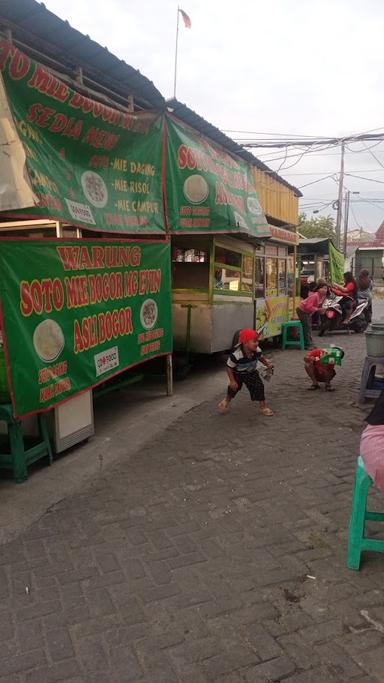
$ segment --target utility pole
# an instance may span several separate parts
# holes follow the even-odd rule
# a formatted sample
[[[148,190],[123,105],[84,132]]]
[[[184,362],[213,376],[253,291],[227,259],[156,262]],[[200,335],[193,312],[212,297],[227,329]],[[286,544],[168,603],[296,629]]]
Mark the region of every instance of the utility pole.
[[[344,214],[344,222],[343,245],[343,249],[344,257],[346,257],[347,251],[347,238],[348,228],[349,214],[350,198],[351,192],[352,191],[348,190],[345,195]]]
[[[342,214],[343,194],[344,172],[345,141],[342,139],[341,146],[341,158],[339,178],[338,202],[337,205],[336,231],[336,245],[340,250],[341,242],[341,232]]]

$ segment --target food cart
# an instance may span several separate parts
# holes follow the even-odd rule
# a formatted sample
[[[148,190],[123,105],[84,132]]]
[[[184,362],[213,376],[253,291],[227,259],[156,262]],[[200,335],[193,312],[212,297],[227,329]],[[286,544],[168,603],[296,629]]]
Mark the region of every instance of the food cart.
[[[168,119],[167,170],[167,204],[172,247],[172,285],[174,349],[201,353],[212,353],[228,349],[231,345],[234,334],[241,327],[255,327],[263,338],[275,337],[280,334],[282,322],[288,320],[294,308],[297,207],[300,193],[247,152],[186,106],[172,99],[171,110],[178,120]],[[191,172],[198,182],[200,196],[191,197],[187,184],[191,181]]]
[[[172,283],[174,346],[176,350],[187,349],[197,353],[214,353],[230,348],[235,331],[243,327],[254,327],[263,339],[275,337],[281,333],[281,324],[290,318],[294,305],[294,255],[291,248],[296,244],[296,233],[269,225],[271,238],[250,241],[233,237],[222,236],[172,237]]]

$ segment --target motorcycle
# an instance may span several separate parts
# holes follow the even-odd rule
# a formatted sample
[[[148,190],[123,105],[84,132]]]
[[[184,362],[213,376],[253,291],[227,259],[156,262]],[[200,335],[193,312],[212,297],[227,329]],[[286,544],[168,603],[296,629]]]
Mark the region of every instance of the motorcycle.
[[[358,300],[357,304],[347,325],[343,325],[343,311],[340,302],[344,297],[333,292],[323,302],[322,307],[326,312],[322,316],[322,320],[319,331],[319,337],[323,336],[328,332],[332,332],[339,330],[353,331],[356,333],[363,333],[369,324],[369,308],[367,300]]]

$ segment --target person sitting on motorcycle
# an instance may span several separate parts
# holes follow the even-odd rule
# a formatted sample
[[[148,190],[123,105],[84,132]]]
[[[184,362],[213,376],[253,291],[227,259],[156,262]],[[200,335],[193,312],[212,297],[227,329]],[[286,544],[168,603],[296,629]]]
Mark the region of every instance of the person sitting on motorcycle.
[[[333,291],[339,296],[343,297],[340,303],[343,313],[343,318],[342,325],[348,325],[356,303],[357,291],[358,287],[356,281],[353,276],[352,272],[349,271],[344,274],[344,285],[334,284],[333,287]]]
[[[316,390],[320,388],[320,383],[324,382],[326,391],[334,391],[334,387],[331,386],[331,381],[336,375],[334,359],[330,358],[326,364],[321,363],[321,358],[329,354],[329,348],[328,350],[316,348],[307,353],[304,358],[304,364],[305,370],[312,382],[312,383],[308,390]],[[344,351],[339,347],[334,347],[332,348],[339,350],[341,359],[344,355]]]
[[[371,322],[372,314],[373,283],[371,278],[367,269],[362,269],[359,274],[357,281],[358,289],[357,293],[357,297],[358,301],[367,301],[367,310],[366,316],[367,322]]]

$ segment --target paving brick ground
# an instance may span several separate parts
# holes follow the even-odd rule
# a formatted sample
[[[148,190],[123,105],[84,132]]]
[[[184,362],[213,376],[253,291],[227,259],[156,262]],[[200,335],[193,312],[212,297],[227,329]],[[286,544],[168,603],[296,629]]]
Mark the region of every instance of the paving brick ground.
[[[13,541],[0,546],[0,683],[163,683],[184,682],[255,683],[282,680],[293,683],[384,681],[384,556],[369,556],[358,574],[345,568],[347,528],[354,466],[364,413],[355,402],[365,339],[354,335],[342,341],[348,353],[342,370],[337,374],[335,394],[309,393],[302,368],[302,353],[293,350],[273,354],[278,371],[266,390],[277,415],[272,419],[258,415],[245,393],[236,399],[228,416],[217,415],[216,400],[206,400],[129,459],[90,481],[87,488],[57,504]]]

